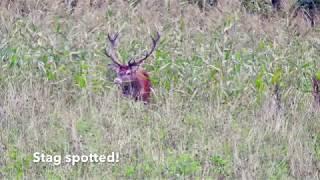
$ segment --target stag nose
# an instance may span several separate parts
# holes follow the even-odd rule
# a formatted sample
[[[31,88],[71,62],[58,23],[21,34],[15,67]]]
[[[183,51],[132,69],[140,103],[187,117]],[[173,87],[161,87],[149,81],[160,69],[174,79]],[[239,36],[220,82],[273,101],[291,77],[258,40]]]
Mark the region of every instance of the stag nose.
[[[115,84],[121,84],[122,82],[122,80],[120,78],[116,78],[114,81]]]

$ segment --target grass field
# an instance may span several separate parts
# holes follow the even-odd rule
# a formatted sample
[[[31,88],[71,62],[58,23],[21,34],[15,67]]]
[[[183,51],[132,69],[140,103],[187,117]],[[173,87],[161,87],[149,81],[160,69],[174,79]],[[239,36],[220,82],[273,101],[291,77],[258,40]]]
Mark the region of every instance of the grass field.
[[[176,1],[143,1],[136,5],[118,0],[106,3],[93,3],[91,8],[88,1],[80,1],[72,13],[61,2],[28,0],[0,6],[0,139],[0,179],[101,179],[106,176],[110,179],[320,179],[320,113],[313,100],[311,77],[316,74],[320,78],[320,29],[318,25],[311,29],[305,21],[290,18],[290,14],[271,13],[268,17],[246,12],[237,0],[218,2],[219,9],[203,10],[194,5]],[[146,105],[122,97],[113,81],[115,74],[106,66],[111,62],[104,54],[107,32],[121,32],[119,51],[124,61],[150,47],[150,35],[157,31],[161,32],[161,40],[156,52],[142,65],[150,74],[154,91],[151,105]],[[47,162],[37,163],[33,162],[35,151],[51,155],[88,155],[92,153],[107,155],[113,152],[120,152],[119,163],[78,163],[74,165],[64,162],[58,165]]]

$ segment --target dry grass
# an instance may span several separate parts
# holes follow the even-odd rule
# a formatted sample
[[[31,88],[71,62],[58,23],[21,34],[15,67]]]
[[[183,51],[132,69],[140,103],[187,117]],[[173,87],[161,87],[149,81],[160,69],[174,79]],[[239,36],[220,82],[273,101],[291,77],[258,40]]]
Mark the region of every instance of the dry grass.
[[[0,69],[0,177],[24,179],[42,178],[57,179],[108,177],[112,179],[120,178],[145,179],[320,179],[320,135],[319,110],[313,107],[311,76],[319,72],[320,38],[319,26],[311,30],[307,28],[299,37],[294,26],[288,22],[289,17],[279,17],[275,14],[267,19],[255,14],[244,13],[238,1],[219,2],[219,8],[204,12],[195,6],[175,1],[143,1],[134,8],[124,1],[108,2],[95,2],[91,8],[89,1],[82,1],[71,14],[61,2],[28,0],[22,3],[1,4]],[[147,106],[121,97],[112,83],[114,75],[107,67],[109,60],[103,55],[106,32],[121,31],[120,54],[125,60],[139,53],[151,43],[148,35],[157,30],[162,34],[161,42],[153,58],[148,59],[144,67],[150,72],[155,92],[152,105]],[[52,154],[107,154],[112,151],[120,152],[120,162],[115,164],[101,163],[80,163],[75,166],[64,163],[58,166],[47,163],[32,163],[33,152]]]

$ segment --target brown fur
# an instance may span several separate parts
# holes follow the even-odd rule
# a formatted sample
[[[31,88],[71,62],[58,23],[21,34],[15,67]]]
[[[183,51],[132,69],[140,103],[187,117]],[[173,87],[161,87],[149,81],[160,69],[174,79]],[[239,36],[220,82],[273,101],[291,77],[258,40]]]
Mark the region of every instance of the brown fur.
[[[145,102],[149,102],[150,95],[151,91],[151,84],[148,73],[142,69],[138,69],[136,73],[136,77],[138,81],[140,89],[139,92],[138,96],[135,98],[141,100]]]

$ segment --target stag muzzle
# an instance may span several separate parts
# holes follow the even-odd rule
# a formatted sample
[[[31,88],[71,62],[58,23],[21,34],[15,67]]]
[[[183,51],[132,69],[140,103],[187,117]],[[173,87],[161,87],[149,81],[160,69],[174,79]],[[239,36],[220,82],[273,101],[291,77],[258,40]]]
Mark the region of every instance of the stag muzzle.
[[[115,78],[114,81],[115,84],[120,85],[124,82],[119,78]]]

